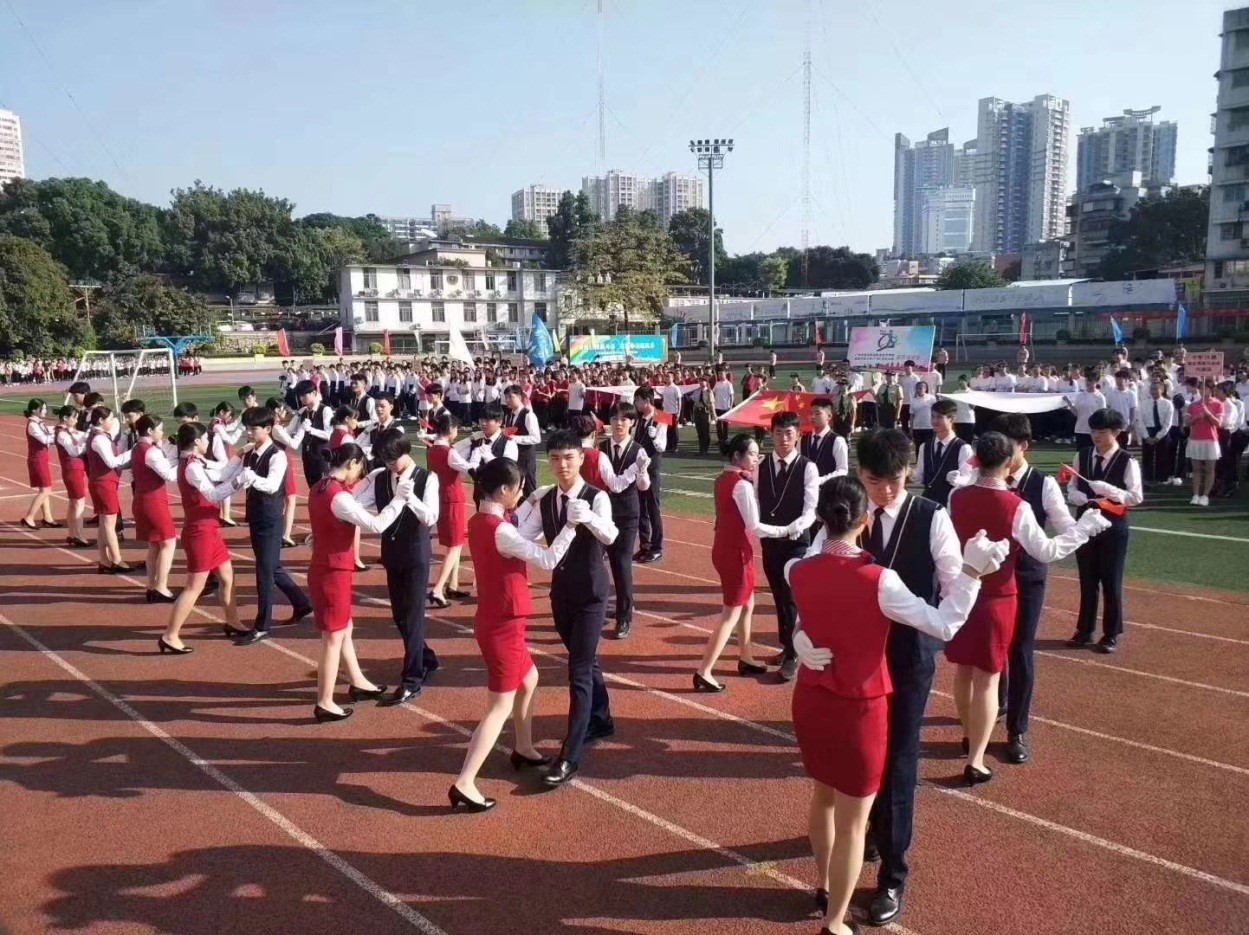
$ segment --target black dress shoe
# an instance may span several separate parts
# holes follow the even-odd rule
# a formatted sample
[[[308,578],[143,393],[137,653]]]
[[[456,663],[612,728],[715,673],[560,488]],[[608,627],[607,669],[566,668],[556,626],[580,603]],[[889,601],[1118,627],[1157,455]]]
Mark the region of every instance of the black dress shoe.
[[[345,720],[353,714],[354,709],[350,708],[346,708],[340,713],[333,712],[318,705],[314,705],[314,719],[319,723]]]
[[[737,664],[737,674],[740,676],[750,676],[767,674],[767,666],[761,664],[744,662],[739,660]]]
[[[348,696],[352,702],[358,702],[364,700],[372,700],[380,698],[387,690],[387,686],[381,686],[372,690],[361,689],[353,685],[348,688]]]
[[[649,564],[657,562],[662,558],[662,551],[649,551],[644,553],[641,558],[636,559],[637,562],[641,564]]]
[[[644,548],[640,548],[632,557],[632,561],[636,563],[642,562],[644,557],[648,554],[648,550]]]
[[[628,638],[631,632],[632,623],[631,619],[626,618],[616,622],[614,635],[616,640],[623,640]]]
[[[778,677],[781,682],[787,682],[791,681],[796,677],[799,666],[799,662],[797,658],[787,658],[781,663],[777,673]]]
[[[251,629],[242,634],[234,640],[234,645],[239,646],[245,646],[254,644],[262,641],[268,639],[270,635],[268,631],[256,629]]]
[[[158,640],[158,646],[160,654],[163,655],[166,653],[179,654],[189,654],[195,651],[193,648],[188,646],[179,647],[175,647],[165,641],[162,635]]]
[[[39,523],[29,522],[23,517],[20,521],[20,525],[25,528],[33,530],[38,530],[40,527]]]
[[[313,609],[311,605],[300,609],[293,609],[291,616],[283,620],[274,622],[274,626],[293,626],[298,624],[303,620],[313,614]]]
[[[471,596],[469,592],[457,589],[448,588],[443,591],[445,595],[458,600],[463,600],[467,599]]]
[[[514,750],[510,754],[509,759],[512,767],[516,772],[526,768],[533,769],[547,768],[551,765],[554,759],[553,757],[541,756],[535,759],[527,757]]]
[[[822,916],[828,912],[829,894],[827,889],[817,888],[815,892],[814,900],[816,909]]]
[[[1117,648],[1117,639],[1114,637],[1104,637],[1097,643],[1095,648],[1097,652],[1104,654],[1113,654]]]
[[[722,693],[726,691],[727,687],[723,682],[718,684],[707,679],[697,672],[693,674],[693,684],[695,692],[706,693]]]
[[[965,766],[963,777],[969,787],[973,787],[979,784],[987,783],[993,778],[993,774],[992,770],[979,770],[969,764]]]
[[[1008,762],[1018,765],[1026,764],[1030,758],[1030,752],[1026,742],[1026,734],[1016,734],[1009,737],[1005,756]]]
[[[488,797],[479,802],[470,798],[453,785],[448,792],[448,796],[452,810],[462,807],[471,813],[479,813],[489,811],[497,805],[497,800]]]
[[[56,521],[39,520],[39,526],[43,528],[64,528],[66,523]]]
[[[593,742],[597,740],[613,737],[615,732],[614,721],[609,719],[605,721],[591,722],[586,731],[586,742]]]
[[[252,632],[249,629],[240,629],[232,627],[228,625],[223,625],[222,630],[225,637],[232,640]]]
[[[880,861],[880,854],[878,846],[873,835],[869,832],[865,839],[864,850],[864,863],[875,863]]]
[[[884,926],[894,921],[901,913],[903,902],[903,889],[896,887],[881,887],[875,892],[869,906],[868,921],[872,926]]]
[[[146,589],[145,596],[146,603],[172,603],[176,602],[176,596],[172,595],[167,595],[155,589]]]
[[[561,758],[556,760],[542,779],[543,783],[552,787],[558,787],[570,781],[578,771],[577,765],[565,759]]]
[[[378,701],[378,706],[383,707],[397,706],[410,699],[418,697],[421,692],[420,688],[413,689],[400,686],[393,691],[391,695]]]
[[[1083,634],[1078,631],[1071,637],[1067,640],[1066,645],[1069,648],[1080,648],[1090,645],[1093,641],[1092,636],[1087,634]]]
[[[84,539],[73,537],[67,537],[67,545],[71,548],[75,548],[79,549],[92,547],[93,544]]]

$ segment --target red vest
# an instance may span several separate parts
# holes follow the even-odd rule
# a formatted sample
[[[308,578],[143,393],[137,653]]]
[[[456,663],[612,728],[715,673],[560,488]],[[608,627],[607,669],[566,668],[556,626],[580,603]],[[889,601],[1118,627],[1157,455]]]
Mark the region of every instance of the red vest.
[[[865,552],[856,558],[825,554],[802,560],[791,569],[790,584],[803,630],[816,646],[832,650],[835,662],[820,672],[800,666],[799,684],[816,685],[844,698],[874,698],[893,693],[886,660],[886,647],[892,622],[879,609],[879,582],[885,570],[883,566],[872,564],[870,555]]]
[[[101,430],[95,430],[89,435],[86,456],[89,477],[93,479],[105,478],[111,475],[119,481],[121,473],[120,468],[109,468],[100,456],[94,449],[94,440],[101,435],[108,441],[112,448],[114,455],[118,454],[118,443],[111,439]]]
[[[187,478],[187,471],[192,461],[198,461],[202,466],[205,460],[197,454],[180,459],[178,471],[178,484],[184,516],[184,530],[189,527],[201,525],[217,528],[219,515],[219,505],[211,501],[198,490]]]
[[[740,511],[733,497],[733,492],[738,482],[744,479],[749,480],[749,475],[735,469],[728,469],[721,473],[715,482],[714,491],[715,517],[714,537],[712,551],[726,556],[739,555],[745,558],[753,558],[753,538],[747,531]]]
[[[311,564],[318,567],[338,569],[355,569],[354,544],[356,527],[334,516],[331,504],[337,494],[346,492],[350,495],[348,486],[330,476],[318,482],[311,490],[308,497],[309,516],[313,539],[313,554]]]
[[[72,475],[85,478],[86,472],[86,467],[83,457],[75,457],[69,454],[59,442],[56,447],[62,474],[67,476]],[[69,433],[66,429],[57,428],[58,434],[63,431]],[[72,434],[70,437],[72,442]]]
[[[1015,571],[1019,546],[1013,539],[1013,522],[1019,506],[1024,502],[1018,495],[1008,490],[973,485],[956,490],[951,495],[948,510],[960,543],[964,545],[983,528],[991,540],[1008,540],[1012,544],[1007,559],[995,573],[981,578],[980,597],[1017,594]]]
[[[329,442],[329,448],[331,451],[336,450],[348,441],[352,441],[353,437],[348,429],[340,426],[334,429]]]
[[[42,441],[33,437],[30,433],[28,424],[26,435],[28,449],[27,460],[41,460],[47,457],[49,445]],[[37,420],[27,420],[30,421],[39,421]]]
[[[449,466],[450,445],[431,445],[427,450],[427,468],[438,477],[440,501],[447,503],[466,503],[466,495],[462,473]]]
[[[165,483],[164,479],[146,464],[146,454],[153,447],[150,441],[144,440],[138,443],[133,450],[130,467],[134,478],[134,491],[136,495],[141,495],[164,489]]]
[[[601,471],[601,464],[602,452],[595,448],[583,448],[584,459],[580,471],[581,478],[589,485],[605,491],[609,489],[603,479]]]
[[[532,605],[528,584],[526,563],[522,560],[502,555],[496,545],[496,530],[506,520],[487,512],[478,512],[468,519],[468,541],[474,569],[480,580],[490,582],[490,586],[479,589],[475,620],[480,623],[532,616]]]

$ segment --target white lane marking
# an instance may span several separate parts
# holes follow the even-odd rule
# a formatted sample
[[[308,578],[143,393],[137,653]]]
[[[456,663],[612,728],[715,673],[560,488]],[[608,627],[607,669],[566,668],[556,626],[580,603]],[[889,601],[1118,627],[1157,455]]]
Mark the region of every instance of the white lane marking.
[[[1125,674],[1154,679],[1165,682],[1240,697],[1249,698],[1249,692],[1207,684],[1112,664],[1104,663],[1089,659],[1078,658],[1072,655],[1055,653],[1047,650],[1036,650],[1035,655],[1077,664],[1091,666]]]
[[[307,833],[276,809],[265,802],[154,723],[144,717],[128,703],[105,688],[0,612],[0,621],[43,656],[74,678],[163,743],[223,788],[237,796],[249,806],[303,847],[314,854],[357,886],[391,910],[411,926],[427,935],[448,935],[445,931]]]
[[[1235,638],[1180,629],[1153,624],[1131,621],[1124,621],[1127,625],[1139,628],[1216,641],[1249,646],[1249,640]],[[1061,613],[1069,616],[1078,617],[1077,612],[1047,604],[1043,604],[1043,609],[1053,613]]]

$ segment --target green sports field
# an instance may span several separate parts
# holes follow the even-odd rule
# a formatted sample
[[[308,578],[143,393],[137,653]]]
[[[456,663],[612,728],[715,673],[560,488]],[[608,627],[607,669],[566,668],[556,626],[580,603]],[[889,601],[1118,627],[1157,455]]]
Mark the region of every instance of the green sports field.
[[[1131,525],[1136,531],[1129,552],[1128,571],[1132,577],[1153,582],[1210,587],[1230,591],[1249,592],[1249,484],[1231,500],[1215,500],[1210,508],[1190,507],[1191,490],[1186,487],[1147,487],[1145,503],[1131,513]],[[664,512],[709,517],[715,513],[711,497],[714,479],[723,464],[717,456],[700,457],[690,452],[696,449],[696,438],[692,425],[681,428],[682,446],[677,455],[664,457]],[[238,403],[232,386],[199,385],[191,380],[180,385],[179,400],[195,403],[204,415],[222,400]],[[1072,453],[1072,449],[1043,446],[1034,453],[1033,463],[1040,469],[1053,474]],[[0,397],[0,413],[21,414],[25,400]],[[45,394],[51,406],[60,402]]]

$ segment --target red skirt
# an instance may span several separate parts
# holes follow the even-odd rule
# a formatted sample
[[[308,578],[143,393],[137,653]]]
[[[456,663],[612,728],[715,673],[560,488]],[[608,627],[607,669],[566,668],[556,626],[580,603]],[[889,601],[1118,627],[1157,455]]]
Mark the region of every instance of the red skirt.
[[[753,557],[753,552],[745,552],[741,550],[719,551],[713,548],[712,553],[712,564],[720,578],[723,606],[732,608],[745,606],[755,591],[756,583],[756,575]]]
[[[346,629],[352,620],[353,585],[355,572],[354,568],[340,569],[313,565],[308,572],[308,593],[314,612],[314,618],[317,628],[324,632],[336,632]]]
[[[1017,594],[984,596],[983,592],[978,598],[965,624],[943,650],[948,661],[957,665],[971,666],[989,673],[1000,673],[1005,669],[1016,624]]]
[[[293,496],[297,494],[296,482],[293,468],[293,464],[288,463],[284,481],[284,493],[286,497]]]
[[[467,539],[467,504],[463,502],[451,502],[441,504],[437,524],[437,536],[439,544],[447,548],[465,545]]]
[[[230,554],[221,533],[217,519],[214,517],[210,522],[183,524],[181,540],[186,557],[187,574],[208,573],[231,561]]]
[[[110,474],[102,477],[89,479],[88,487],[94,511],[98,515],[120,515],[121,511],[119,495],[120,479],[116,474]]]
[[[492,693],[504,693],[518,690],[528,672],[534,665],[526,640],[527,618],[518,617],[475,624],[475,637],[487,666],[488,688]]]
[[[795,732],[805,770],[812,779],[847,795],[860,798],[876,794],[880,789],[887,753],[888,723],[888,696],[869,698],[846,698],[836,695],[822,687],[799,682],[793,693],[792,713]]]
[[[27,463],[30,486],[38,489],[53,487],[53,477],[48,453],[45,449],[40,455],[27,458]]]
[[[134,519],[137,538],[150,544],[159,544],[176,538],[177,534],[170,508],[166,491],[162,488],[145,494],[136,494],[133,504]]]
[[[72,500],[82,500],[88,497],[88,481],[85,468],[80,468],[61,473],[68,498]]]

